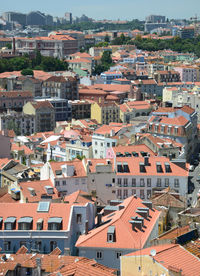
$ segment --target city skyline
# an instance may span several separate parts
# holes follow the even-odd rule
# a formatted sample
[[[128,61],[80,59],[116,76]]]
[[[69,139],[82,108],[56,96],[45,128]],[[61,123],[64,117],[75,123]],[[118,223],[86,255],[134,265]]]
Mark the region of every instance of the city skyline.
[[[111,19],[115,20],[119,18],[119,19],[126,20],[137,19],[144,20],[147,15],[152,14],[157,14],[164,15],[169,18],[188,18],[195,16],[196,12],[200,6],[199,0],[192,0],[189,2],[185,0],[179,0],[175,1],[169,0],[166,2],[161,4],[160,0],[149,0],[132,1],[124,0],[123,2],[111,0],[109,1],[102,0],[99,4],[91,0],[88,0],[83,3],[81,0],[74,0],[72,4],[70,1],[59,0],[57,1],[42,1],[36,0],[33,2],[27,4],[27,1],[21,0],[20,3],[13,0],[3,3],[0,10],[1,13],[8,11],[15,11],[25,13],[27,13],[33,10],[38,10],[47,14],[55,16],[63,17],[65,12],[72,12],[73,16],[80,16],[84,14],[95,19]],[[115,8],[113,13],[113,7]]]

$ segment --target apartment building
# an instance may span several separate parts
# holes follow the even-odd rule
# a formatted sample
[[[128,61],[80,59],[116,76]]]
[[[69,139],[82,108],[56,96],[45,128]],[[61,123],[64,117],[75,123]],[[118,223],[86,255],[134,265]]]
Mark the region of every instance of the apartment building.
[[[197,143],[197,114],[194,109],[187,106],[184,106],[180,108],[160,108],[152,112],[149,118],[147,125],[147,132],[159,137],[163,138],[167,138],[175,140],[177,142],[182,144],[184,152],[183,157],[184,158],[188,159],[194,151],[196,147]]]
[[[82,256],[97,260],[98,263],[114,268],[120,269],[120,257],[131,252],[150,246],[150,240],[158,235],[158,221],[160,212],[152,208],[152,203],[143,201],[135,196],[132,196],[123,201],[111,201],[109,205],[104,208],[101,214],[98,215],[98,220],[96,228],[79,237],[76,246],[79,250],[79,255]]]
[[[126,123],[130,123],[131,120],[136,117],[143,116],[148,116],[150,113],[152,109],[151,105],[146,101],[129,101],[120,105],[120,118],[121,122]]]
[[[63,99],[73,100],[77,100],[79,96],[78,93],[78,79],[75,77],[70,77],[72,76],[67,77],[61,76],[52,76],[44,81],[42,85],[42,95],[44,98],[49,97]]]
[[[77,40],[67,35],[55,36],[57,35],[51,35],[47,37],[37,37],[33,38],[21,37],[16,37],[15,39],[15,43],[16,51],[20,54],[26,54],[24,53],[30,54],[34,52],[36,50],[40,51],[41,55],[45,56],[61,58],[65,58],[69,55],[74,53],[78,51],[78,45]]]
[[[70,101],[68,102],[71,107],[72,114],[72,118],[77,120],[78,119],[87,119],[91,118],[91,103],[89,101],[85,100],[76,100],[74,101]]]
[[[200,80],[200,74],[199,67],[194,65],[195,66],[184,65],[180,65],[182,66],[175,66],[174,69],[176,71],[180,74],[180,78],[182,82],[196,82]]]
[[[108,124],[111,122],[120,122],[120,109],[118,105],[114,102],[110,101],[112,102],[95,103],[97,102],[91,104],[91,119],[95,119],[99,124]]]
[[[96,158],[101,159],[106,157],[106,153],[108,148],[115,147],[117,143],[118,139],[116,136],[117,132],[121,129],[120,127],[116,129],[116,128],[109,126],[104,125],[96,130],[93,134],[92,137],[92,141],[93,157]]]
[[[34,101],[36,102],[29,102],[23,106],[23,112],[26,114],[35,116],[35,128],[36,132],[40,132],[49,131],[53,130],[55,126],[55,111],[53,105],[48,101],[42,101],[38,102]]]
[[[7,111],[8,109],[18,111],[22,111],[23,106],[28,102],[33,100],[33,97],[31,92],[27,91],[11,91],[7,92],[0,91],[0,109],[3,113],[3,111]]]
[[[174,82],[180,82],[181,78],[180,80],[180,73],[174,70],[175,71],[170,71],[164,70],[166,71],[158,71],[154,73],[154,76],[153,76],[157,83],[158,82],[163,82],[167,83]]]
[[[63,254],[72,255],[75,251],[74,246],[79,235],[84,233],[86,228],[86,220],[87,222],[87,228],[92,229],[94,225],[94,208],[92,203],[84,204],[53,203],[50,201],[41,201],[38,203],[0,203],[1,228],[0,233],[0,244],[3,253],[9,254],[10,253],[14,253],[24,245],[30,253],[34,251],[44,254],[48,254],[58,247]]]
[[[50,179],[53,184],[53,185],[58,191],[61,197],[62,196],[71,194],[74,192],[78,190],[82,190],[83,191],[88,192],[87,179],[87,177],[85,169],[81,160],[72,160],[74,161],[60,162],[48,162],[41,168],[40,177],[41,175],[41,180],[46,180]]]
[[[153,190],[162,190],[168,187],[173,189],[182,196],[187,196],[188,192],[188,179],[189,173],[187,165],[183,168],[174,163],[165,157],[160,157],[154,156],[150,157],[146,155],[147,156],[141,157],[136,157],[132,156],[128,157],[116,157],[116,174],[117,198],[119,199],[123,199],[135,194],[139,197],[143,199],[150,199],[153,193]]]
[[[0,116],[0,130],[2,131],[10,129],[13,129],[17,136],[18,135],[30,135],[34,133],[35,133],[36,128],[35,115],[33,114],[26,114],[22,112],[19,112],[9,111],[6,113],[1,113]]]
[[[97,205],[98,204],[106,206],[111,200],[115,200],[116,199],[115,178],[115,173],[113,165],[113,161],[109,159],[95,159],[89,158],[91,159],[84,159],[83,162],[85,169],[87,173],[88,181],[88,192],[91,194],[96,196]]]

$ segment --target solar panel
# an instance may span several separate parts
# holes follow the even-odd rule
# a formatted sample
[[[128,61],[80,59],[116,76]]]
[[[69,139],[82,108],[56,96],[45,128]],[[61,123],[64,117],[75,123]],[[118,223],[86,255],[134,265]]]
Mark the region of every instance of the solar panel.
[[[50,203],[51,202],[39,202],[37,212],[48,212],[49,211]]]

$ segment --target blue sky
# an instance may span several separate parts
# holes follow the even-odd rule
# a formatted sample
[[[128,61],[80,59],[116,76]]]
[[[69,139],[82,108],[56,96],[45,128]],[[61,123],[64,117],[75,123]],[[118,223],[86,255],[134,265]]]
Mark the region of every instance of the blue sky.
[[[153,14],[158,14],[165,15],[170,18],[189,18],[193,16],[199,11],[198,17],[200,14],[200,0],[131,0],[103,0],[99,1],[95,0],[37,0],[30,1],[26,0],[9,0],[1,0],[0,13],[7,11],[13,11],[28,12],[32,10],[39,10],[43,12],[51,14],[55,16],[63,16],[65,12],[69,11],[73,13],[73,16],[79,16],[85,14],[90,17],[97,19],[119,19],[127,19],[129,20],[135,18],[144,19],[146,15]]]

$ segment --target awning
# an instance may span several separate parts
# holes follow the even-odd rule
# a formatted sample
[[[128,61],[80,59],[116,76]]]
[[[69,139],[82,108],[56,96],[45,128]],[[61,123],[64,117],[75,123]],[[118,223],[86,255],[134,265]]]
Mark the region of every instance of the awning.
[[[23,217],[19,219],[18,222],[19,223],[30,223],[34,220],[33,219],[32,217]]]
[[[4,220],[2,219],[4,218],[0,217],[0,223]]]
[[[43,218],[41,218],[37,220],[37,223],[43,223]]]
[[[61,223],[62,222],[62,218],[56,217],[51,217],[50,219],[49,217],[48,223]]]
[[[6,218],[7,219],[3,222],[6,223],[14,223],[16,221],[16,217],[10,217]]]

